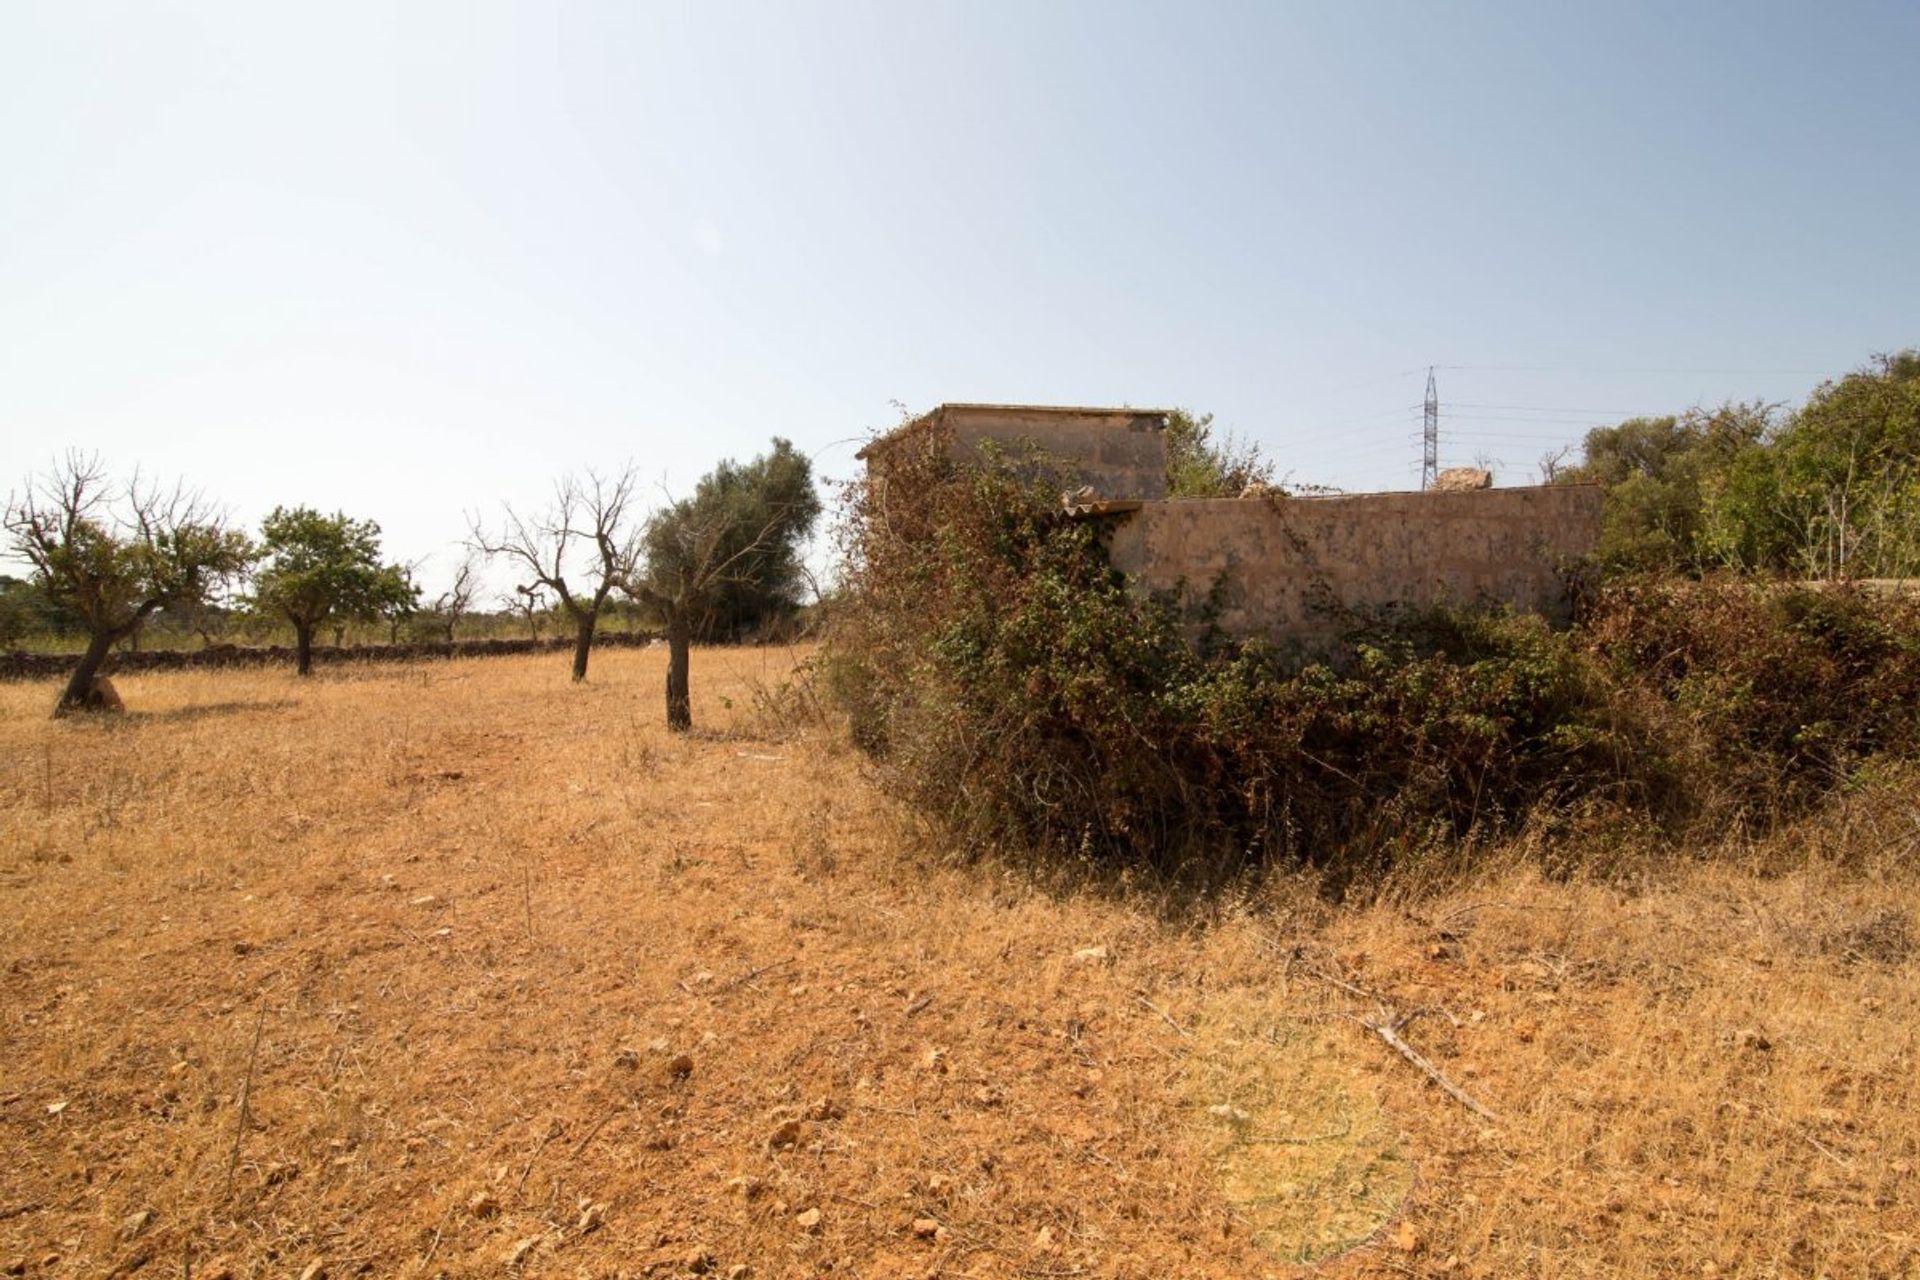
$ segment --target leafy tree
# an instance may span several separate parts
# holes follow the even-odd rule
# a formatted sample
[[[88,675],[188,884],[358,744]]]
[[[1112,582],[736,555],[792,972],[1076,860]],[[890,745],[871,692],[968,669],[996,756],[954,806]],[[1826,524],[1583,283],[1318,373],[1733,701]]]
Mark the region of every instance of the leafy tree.
[[[520,586],[527,591],[551,591],[577,631],[571,679],[584,681],[594,634],[612,591],[632,577],[638,554],[628,522],[635,496],[636,475],[630,463],[616,477],[604,478],[589,468],[584,480],[568,475],[556,484],[554,502],[543,514],[527,519],[506,506],[500,533],[489,536],[477,520],[472,522],[469,545],[486,556],[506,556],[528,577]],[[574,567],[584,557],[584,568]]]
[[[412,623],[417,613],[421,589],[418,584],[417,575],[422,561],[418,559],[398,566],[399,571],[405,590],[389,598],[380,609],[380,619],[386,623],[389,645],[401,644],[402,632]]]
[[[1710,542],[1719,560],[1736,568],[1785,570],[1816,578],[1909,576],[1920,570],[1920,350],[1875,357],[1868,366],[1817,388],[1806,404],[1766,440],[1766,447],[1736,460],[1712,491],[1708,515]]]
[[[1183,408],[1170,413],[1165,433],[1167,456],[1166,483],[1170,497],[1237,497],[1251,486],[1268,486],[1274,484],[1273,463],[1264,456],[1257,443],[1238,441],[1230,434],[1220,438],[1214,437],[1212,413],[1197,415]]]
[[[0,648],[12,648],[18,645],[21,639],[32,631],[37,620],[37,593],[31,583],[5,575],[0,575]]]
[[[10,498],[4,520],[12,552],[32,565],[35,585],[51,603],[80,617],[88,633],[88,645],[54,708],[55,718],[89,705],[94,681],[113,646],[131,635],[152,613],[166,606],[189,608],[213,597],[246,571],[256,554],[245,534],[227,527],[224,515],[181,487],[166,492],[135,480],[123,488],[112,484],[98,458],[75,453],[26,485],[24,495]]]
[[[1588,432],[1581,464],[1553,470],[1552,479],[1559,483],[1595,483],[1604,487],[1603,531],[1597,553],[1602,565],[1613,570],[1699,572],[1711,559],[1703,539],[1705,494],[1737,456],[1752,450],[1765,435],[1777,412],[1772,406],[1757,403],[1729,404],[1716,410],[1695,409],[1676,416],[1634,419]]]
[[[0,573],[0,648],[15,647],[30,636],[47,633],[65,635],[84,630],[84,622],[77,614],[54,603],[36,582]]]
[[[690,693],[690,645],[725,610],[794,608],[803,570],[799,551],[819,516],[821,505],[813,484],[810,460],[785,439],[775,438],[770,451],[743,465],[726,460],[700,480],[691,496],[670,503],[651,518],[643,535],[644,569],[627,584],[628,593],[657,613],[666,627],[669,648],[665,711],[669,728],[680,732],[692,728]]]
[[[297,673],[302,676],[310,675],[314,629],[324,621],[372,620],[402,602],[411,602],[417,590],[409,581],[403,567],[381,563],[380,526],[371,520],[355,520],[340,512],[327,517],[312,508],[275,508],[262,524],[262,539],[267,562],[255,581],[254,608],[285,617],[295,629]]]

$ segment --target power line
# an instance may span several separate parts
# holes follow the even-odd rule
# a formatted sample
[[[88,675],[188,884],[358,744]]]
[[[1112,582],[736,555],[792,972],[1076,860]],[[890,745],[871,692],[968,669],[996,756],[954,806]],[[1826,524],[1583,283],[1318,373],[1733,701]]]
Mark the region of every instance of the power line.
[[[1334,386],[1323,391],[1268,403],[1270,408],[1314,402],[1351,391],[1380,385],[1384,383],[1416,375],[1421,371],[1416,367],[1383,375],[1379,375]]]
[[[1449,432],[1449,440],[1471,445],[1497,445],[1524,448],[1572,447],[1582,443],[1579,439],[1572,437],[1522,437],[1480,436]]]
[[[1313,421],[1312,425],[1319,429],[1333,428],[1353,423],[1396,416],[1404,416],[1419,411],[1420,405],[1398,407],[1362,414],[1358,414],[1345,418],[1328,421]]]
[[[1643,411],[1618,409],[1578,408],[1574,407],[1511,405],[1448,401],[1448,408],[1470,408],[1512,411],[1634,416]]]
[[[1831,371],[1796,369],[1681,368],[1481,365],[1443,365],[1436,368],[1452,371],[1565,373],[1592,374],[1699,374],[1759,376],[1782,375],[1822,377],[1831,376]]]
[[[1611,426],[1606,418],[1508,418],[1490,413],[1475,415],[1452,415],[1449,422],[1510,422],[1515,426],[1577,426],[1583,430],[1591,430],[1600,426]]]

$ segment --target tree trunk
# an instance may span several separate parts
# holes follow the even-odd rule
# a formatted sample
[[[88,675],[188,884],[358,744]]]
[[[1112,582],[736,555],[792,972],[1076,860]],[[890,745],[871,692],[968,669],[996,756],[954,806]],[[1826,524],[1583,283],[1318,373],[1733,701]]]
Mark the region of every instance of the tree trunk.
[[[296,635],[296,669],[299,676],[305,677],[311,675],[312,656],[313,624],[295,619],[294,624]]]
[[[690,650],[690,629],[684,619],[677,617],[669,618],[667,629],[669,656],[666,680],[666,716],[669,729],[676,732],[684,732],[692,729],[689,676]]]
[[[571,678],[576,682],[584,681],[587,675],[589,656],[598,615],[588,614],[577,618],[578,625]]]
[[[86,710],[90,707],[93,682],[116,640],[116,636],[111,632],[93,633],[88,645],[55,707],[52,717],[61,718],[74,711]]]

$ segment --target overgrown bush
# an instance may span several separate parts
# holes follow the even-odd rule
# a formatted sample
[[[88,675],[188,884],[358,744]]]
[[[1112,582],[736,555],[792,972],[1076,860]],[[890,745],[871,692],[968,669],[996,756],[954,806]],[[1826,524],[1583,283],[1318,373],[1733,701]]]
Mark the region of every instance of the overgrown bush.
[[[1608,585],[1587,598],[1578,627],[1557,632],[1540,619],[1481,609],[1441,607],[1354,632],[1337,652],[1302,666],[1263,642],[1196,644],[1182,627],[1180,601],[1142,597],[1106,561],[1101,522],[1061,512],[1061,477],[1032,457],[1011,468],[958,469],[932,447],[892,458],[852,494],[845,531],[851,589],[829,643],[828,682],[890,790],[939,823],[960,849],[1035,852],[1211,875],[1261,860],[1296,860],[1348,875],[1379,869],[1411,852],[1595,811],[1669,826],[1775,816],[1824,794],[1864,757],[1913,749],[1920,663],[1914,606],[1848,591],[1770,591],[1736,583]]]
[[[1641,687],[1657,697],[1686,747],[1696,785],[1717,788],[1743,816],[1776,817],[1799,811],[1848,782],[1860,762],[1882,755],[1907,756],[1920,747],[1920,601],[1851,584],[1815,585],[1727,577],[1695,582],[1643,578],[1616,583],[1597,593],[1583,613],[1577,638],[1605,659],[1620,684]]]

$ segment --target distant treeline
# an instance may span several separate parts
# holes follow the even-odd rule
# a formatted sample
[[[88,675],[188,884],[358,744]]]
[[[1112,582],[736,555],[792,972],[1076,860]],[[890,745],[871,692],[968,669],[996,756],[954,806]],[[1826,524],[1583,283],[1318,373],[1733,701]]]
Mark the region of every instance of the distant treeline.
[[[351,630],[383,626],[389,644],[352,655],[364,658],[460,652],[459,637],[486,613],[480,599],[485,561],[505,562],[514,577],[490,623],[510,618],[527,629],[525,648],[539,648],[543,624],[570,638],[573,680],[584,680],[600,629],[618,618],[640,618],[663,634],[668,650],[666,720],[675,731],[691,728],[690,650],[695,641],[745,638],[795,626],[816,586],[800,555],[821,510],[808,457],[777,436],[768,451],[745,463],[721,461],[689,493],[644,511],[635,463],[608,474],[590,468],[560,477],[545,507],[520,510],[506,503],[493,523],[470,517],[465,556],[444,592],[427,599],[411,565],[387,561],[377,521],[303,506],[275,506],[255,532],[236,526],[224,509],[179,483],[170,489],[140,477],[119,481],[98,457],[73,451],[9,496],[1,520],[8,552],[32,570],[29,579],[0,579],[0,649],[30,638],[61,653],[50,669],[68,675],[53,714],[120,707],[96,682],[116,651],[140,654],[147,638],[197,636],[206,650],[221,649],[210,665],[289,658],[298,675],[309,675],[330,632],[337,650]],[[292,648],[238,648],[233,638],[263,639],[291,630]],[[122,667],[195,665],[173,656]],[[21,660],[17,669],[41,671],[47,665]],[[472,652],[522,651],[491,644]]]
[[[1695,577],[1718,569],[1827,580],[1913,577],[1920,568],[1920,350],[1875,357],[1863,368],[1820,385],[1797,411],[1757,401],[1631,420],[1589,432],[1578,465],[1546,461],[1549,480],[1599,483],[1607,490],[1605,525],[1597,560],[1605,571],[1676,572]]]
[[[325,666],[373,662],[390,662],[437,658],[499,656],[567,650],[575,644],[572,636],[557,636],[536,640],[528,638],[326,646],[315,646],[311,656],[315,665]],[[290,665],[296,656],[292,645],[243,645],[219,643],[196,649],[147,649],[119,654],[114,663],[116,673],[130,672]],[[75,659],[69,654],[15,652],[0,653],[0,681],[46,679],[67,675]],[[601,632],[593,638],[594,647],[644,647],[660,642],[661,632]]]
[[[557,606],[534,610],[472,609],[452,618],[426,604],[372,618],[334,618],[321,628],[320,642],[335,648],[409,647],[492,641],[543,641],[573,630]],[[208,604],[200,607],[156,610],[121,644],[120,653],[127,657],[152,651],[195,651],[220,647],[292,651],[295,631],[285,619],[232,605]],[[50,599],[37,583],[0,573],[0,651],[22,650],[41,655],[72,655],[84,647],[90,633],[86,621]],[[604,606],[603,625],[641,634],[659,634],[660,621],[638,606],[621,600]],[[762,627],[725,635],[717,625],[699,636],[703,643],[781,637],[799,618],[762,619]]]

